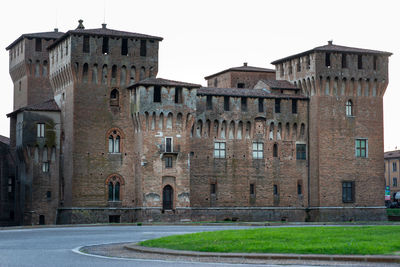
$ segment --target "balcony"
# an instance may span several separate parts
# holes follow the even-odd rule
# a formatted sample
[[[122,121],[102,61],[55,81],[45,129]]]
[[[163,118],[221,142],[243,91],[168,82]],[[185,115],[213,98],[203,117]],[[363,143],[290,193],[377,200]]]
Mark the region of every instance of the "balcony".
[[[163,144],[159,146],[159,153],[163,155],[161,156],[168,155],[176,155],[180,153],[180,145],[167,145]]]

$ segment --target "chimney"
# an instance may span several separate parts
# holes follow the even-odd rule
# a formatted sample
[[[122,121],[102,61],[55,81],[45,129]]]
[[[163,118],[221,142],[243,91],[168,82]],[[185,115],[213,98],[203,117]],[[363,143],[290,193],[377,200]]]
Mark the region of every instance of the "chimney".
[[[102,25],[102,29],[106,29],[106,25],[108,24],[104,23]]]
[[[246,61],[245,63],[244,61],[243,66],[247,67],[248,63]]]
[[[79,24],[77,28],[78,29],[82,29],[82,30],[86,28],[83,26],[83,20],[81,19],[77,22],[79,22]]]
[[[54,28],[54,32],[58,32],[58,28]]]
[[[328,45],[332,45],[333,44],[333,40],[329,40],[328,43]]]

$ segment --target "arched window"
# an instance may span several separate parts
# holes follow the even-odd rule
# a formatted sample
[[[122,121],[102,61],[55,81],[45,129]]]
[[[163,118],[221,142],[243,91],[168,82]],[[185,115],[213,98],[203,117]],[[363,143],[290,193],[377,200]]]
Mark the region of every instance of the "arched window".
[[[353,105],[351,100],[348,100],[346,103],[346,116],[353,116]]]
[[[82,78],[84,83],[87,83],[88,81],[88,65],[86,62],[83,66],[83,71]]]
[[[97,84],[98,82],[98,65],[96,64],[94,64],[92,70],[92,83]]]
[[[145,67],[141,67],[140,71],[139,80],[141,80],[145,79]]]
[[[121,135],[117,130],[113,130],[108,136],[108,149],[109,153],[120,153],[121,151]]]
[[[107,69],[107,65],[103,65],[102,72],[102,84],[107,84],[107,75],[108,71]]]
[[[34,74],[35,72],[35,77],[39,77],[40,75],[40,62],[38,59],[35,64],[35,70]]]
[[[135,81],[136,74],[136,70],[135,66],[132,66],[130,72],[130,84],[133,84]]]
[[[117,201],[121,201],[121,185],[125,184],[124,183],[124,181],[121,176],[120,176],[116,174],[112,174],[114,175],[111,175],[106,179],[107,193],[108,198],[107,198],[109,202]]]
[[[122,66],[121,71],[120,79],[120,83],[121,85],[125,85],[126,81],[126,67],[124,66]]]
[[[110,106],[119,106],[119,91],[117,89],[113,89],[110,94]]]
[[[115,65],[113,65],[111,71],[111,83],[115,84],[116,83],[117,71],[117,66]]]
[[[273,146],[273,157],[278,157],[278,145],[275,143]]]

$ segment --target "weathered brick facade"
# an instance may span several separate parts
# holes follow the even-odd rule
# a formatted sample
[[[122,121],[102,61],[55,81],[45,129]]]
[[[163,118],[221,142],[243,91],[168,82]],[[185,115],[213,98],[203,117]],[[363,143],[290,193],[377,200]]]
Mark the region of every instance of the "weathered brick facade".
[[[161,37],[111,30],[106,27],[86,30],[80,21],[79,27],[53,39],[45,56],[49,74],[36,82],[51,86],[53,97],[59,108],[59,118],[48,116],[46,120],[59,121],[61,127],[52,129],[60,137],[54,145],[57,158],[51,168],[51,189],[57,192],[49,205],[40,201],[41,193],[32,193],[32,214],[45,214],[47,223],[61,223],[121,222],[150,221],[279,220],[304,221],[385,220],[383,205],[383,114],[382,99],[388,80],[388,58],[391,53],[338,46],[331,44],[273,62],[277,71],[247,66],[232,68],[206,77],[209,87],[158,78],[158,47]],[[17,136],[18,113],[25,113],[21,108],[46,97],[35,93],[34,83],[24,83],[25,76],[18,79],[12,74],[14,85],[24,84],[21,95],[16,95],[13,115],[11,115],[11,136]],[[22,41],[28,51],[35,43],[35,34],[30,41],[23,37],[9,46],[11,55]],[[34,192],[48,190],[43,183],[32,183]],[[29,224],[39,222],[37,217],[31,216],[20,223]],[[43,173],[33,171],[32,177],[47,177]],[[11,59],[10,73],[16,68]],[[31,161],[32,151],[23,162]],[[35,145],[28,142],[23,146],[30,148]],[[29,65],[29,59],[18,64]],[[348,58],[345,62],[341,59],[344,54]],[[14,86],[15,95],[20,89]],[[28,120],[33,124],[39,120]]]

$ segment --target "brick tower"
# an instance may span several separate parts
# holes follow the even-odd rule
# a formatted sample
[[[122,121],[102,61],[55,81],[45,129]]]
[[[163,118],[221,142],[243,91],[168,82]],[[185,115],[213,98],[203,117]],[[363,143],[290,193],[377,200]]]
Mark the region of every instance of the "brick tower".
[[[52,32],[23,34],[6,48],[9,52],[10,58],[9,63],[10,73],[14,86],[14,99],[13,112],[7,115],[10,119],[10,149],[14,160],[11,164],[15,164],[11,177],[15,193],[15,222],[19,224],[54,224],[56,220],[56,211],[58,204],[58,186],[59,163],[58,157],[59,149],[59,109],[53,100],[53,92],[49,80],[49,57],[46,47],[63,34],[56,29]]]
[[[309,185],[310,219],[321,221],[357,220],[371,218],[384,218],[384,197],[383,130],[383,98],[388,82],[388,58],[392,53],[335,45],[329,40],[328,45],[317,47],[308,51],[271,62],[276,66],[277,72],[276,77],[280,80],[287,80],[302,88],[303,93],[310,97],[309,123],[309,138],[310,142],[308,154],[310,156]]]
[[[125,88],[130,84],[148,77],[155,77],[158,70],[158,44],[163,38],[141,34],[108,29],[105,24],[96,29],[85,29],[81,19],[77,28],[67,32],[49,47],[50,61],[50,79],[55,92],[55,98],[62,111],[63,134],[61,139],[63,151],[62,155],[61,200],[61,222],[71,222],[72,213],[82,222],[94,218],[100,222],[107,222],[114,219],[114,208],[136,205],[137,197],[133,174],[134,170],[135,149],[133,123],[130,113],[130,92]],[[132,221],[134,218],[121,218],[125,221]],[[95,206],[99,209],[90,209]]]

